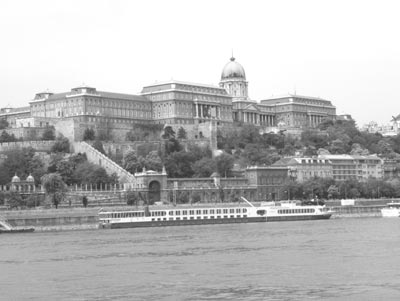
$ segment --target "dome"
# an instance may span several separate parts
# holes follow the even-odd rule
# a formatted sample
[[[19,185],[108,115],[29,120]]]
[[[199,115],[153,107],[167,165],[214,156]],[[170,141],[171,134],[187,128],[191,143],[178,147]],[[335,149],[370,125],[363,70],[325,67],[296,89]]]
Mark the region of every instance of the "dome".
[[[239,78],[246,79],[244,68],[243,69],[242,65],[237,62],[236,62],[234,57],[233,57],[229,60],[231,61],[227,63],[223,69],[221,76],[221,80],[232,78]]]
[[[34,182],[34,178],[30,173],[29,175],[26,179],[27,182]]]
[[[12,183],[19,182],[20,182],[20,179],[17,175],[16,173],[15,175],[12,179]]]

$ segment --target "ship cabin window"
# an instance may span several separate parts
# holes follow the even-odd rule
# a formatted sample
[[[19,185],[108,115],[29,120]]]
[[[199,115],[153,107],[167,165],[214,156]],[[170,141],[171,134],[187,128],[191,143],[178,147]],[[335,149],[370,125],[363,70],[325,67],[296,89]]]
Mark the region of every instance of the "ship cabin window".
[[[215,210],[213,209],[211,209],[210,212],[210,214],[215,214]]]
[[[239,218],[242,216],[238,215],[235,217]]]
[[[173,216],[174,215],[174,211],[169,211],[169,215]]]
[[[161,218],[157,218],[157,221],[161,221]]]
[[[176,220],[180,220],[180,217],[176,217]]]
[[[164,221],[168,220],[166,219],[168,218],[163,218]]]
[[[169,220],[173,220],[172,216],[171,218],[170,216]]]
[[[229,212],[230,213],[234,213],[234,209],[230,209]]]
[[[182,213],[182,215],[187,215],[187,210],[183,210]]]
[[[241,213],[241,209],[239,208],[237,208],[236,211],[236,213]]]
[[[230,218],[234,218],[234,215],[230,215]]]
[[[189,210],[189,215],[194,215],[194,210]]]
[[[217,219],[220,219],[221,217],[222,216],[217,216]]]
[[[228,209],[223,209],[223,213],[226,214],[228,213]]]
[[[210,219],[215,219],[215,216],[210,216]]]
[[[183,216],[183,220],[187,220],[187,219],[186,215],[184,218]]]
[[[203,210],[203,214],[208,214],[208,210]]]
[[[197,216],[197,219],[201,219],[201,216]]]
[[[175,215],[178,215],[176,216],[180,215],[180,211],[178,209],[176,212],[175,210]]]
[[[266,211],[267,210],[257,210],[257,214],[262,216],[265,215]]]
[[[199,215],[201,214],[201,210],[196,210],[196,214]]]
[[[245,208],[243,208],[243,213],[247,213],[247,209]]]
[[[221,214],[221,209],[217,209],[216,212],[217,214]]]
[[[204,216],[203,219],[208,219],[208,217],[206,216]]]
[[[193,220],[194,218],[194,216],[191,216],[190,219]]]
[[[223,218],[228,218],[228,216],[226,215],[224,215]]]

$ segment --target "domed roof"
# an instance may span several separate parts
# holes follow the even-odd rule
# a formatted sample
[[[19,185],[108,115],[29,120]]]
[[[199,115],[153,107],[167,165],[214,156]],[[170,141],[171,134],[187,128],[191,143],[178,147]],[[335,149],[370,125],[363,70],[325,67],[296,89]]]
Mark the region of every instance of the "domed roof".
[[[34,178],[30,173],[29,175],[26,179],[27,182],[34,182]]]
[[[12,181],[13,183],[18,182],[20,182],[20,179],[17,175],[16,173],[15,175],[12,179]]]
[[[246,79],[244,68],[243,69],[242,65],[237,62],[236,62],[234,57],[231,57],[230,62],[227,63],[223,69],[221,76],[221,80],[225,79],[234,78],[239,78]]]

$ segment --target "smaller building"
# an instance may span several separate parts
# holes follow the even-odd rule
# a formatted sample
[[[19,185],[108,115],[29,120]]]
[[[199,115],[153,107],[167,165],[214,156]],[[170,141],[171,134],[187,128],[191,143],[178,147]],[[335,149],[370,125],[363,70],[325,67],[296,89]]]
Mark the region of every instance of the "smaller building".
[[[289,168],[294,179],[301,182],[311,179],[315,177],[328,178],[332,178],[333,176],[332,164],[330,160],[314,157],[310,158],[302,157],[291,157],[289,158],[284,158],[274,163],[273,166],[281,167],[285,167]]]
[[[260,201],[275,201],[287,198],[287,196],[281,195],[281,192],[280,192],[285,184],[293,179],[292,173],[288,167],[266,166],[252,166],[245,169],[245,173],[248,180],[248,185],[251,186],[256,187],[257,199]]]
[[[383,178],[384,174],[384,168],[383,170],[384,161],[376,155],[360,156],[362,155],[350,155],[343,154],[339,155],[321,155],[317,157],[331,161],[332,165],[332,169],[333,179],[341,181],[352,179],[360,181],[365,181],[370,177],[374,178],[379,179]]]

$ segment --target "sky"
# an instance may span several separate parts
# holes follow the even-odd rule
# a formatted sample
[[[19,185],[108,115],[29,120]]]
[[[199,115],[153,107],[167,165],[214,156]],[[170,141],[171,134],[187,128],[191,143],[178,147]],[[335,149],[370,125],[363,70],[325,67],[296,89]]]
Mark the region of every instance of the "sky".
[[[229,60],[232,54],[245,69],[250,98],[257,101],[273,96],[291,93],[328,99],[337,107],[337,114],[351,114],[359,126],[372,121],[385,124],[400,113],[400,40],[399,36],[400,22],[400,1],[342,1],[278,0],[274,1],[176,0],[161,1],[83,0],[26,0],[1,0],[0,5],[0,107],[27,106],[36,93],[48,90],[55,93],[69,91],[83,83],[103,91],[138,94],[144,86],[169,79],[198,83],[218,85],[223,67]]]

